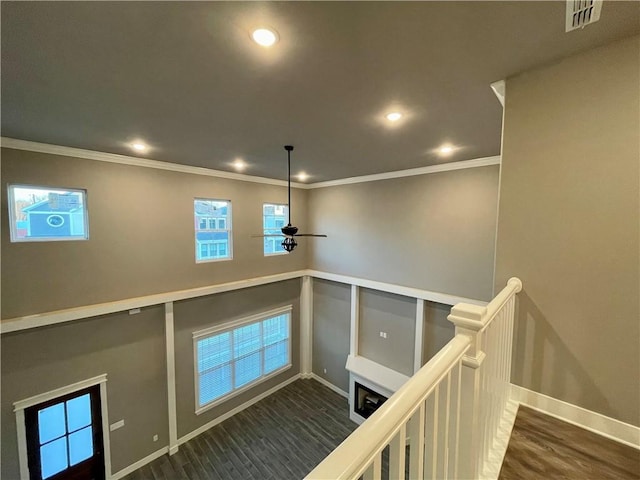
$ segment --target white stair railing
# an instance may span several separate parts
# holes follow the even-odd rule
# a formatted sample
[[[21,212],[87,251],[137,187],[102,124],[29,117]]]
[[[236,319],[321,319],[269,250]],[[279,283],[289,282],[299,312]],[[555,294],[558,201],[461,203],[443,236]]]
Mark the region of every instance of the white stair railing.
[[[416,479],[462,479],[497,478],[511,427],[505,417],[514,416],[515,412],[509,398],[511,356],[515,295],[523,288],[519,279],[511,278],[504,289],[485,307],[461,303],[453,307],[448,318],[456,325],[456,336],[307,476],[307,480],[359,479],[378,480],[382,478],[384,451],[388,446],[388,467],[390,479]]]

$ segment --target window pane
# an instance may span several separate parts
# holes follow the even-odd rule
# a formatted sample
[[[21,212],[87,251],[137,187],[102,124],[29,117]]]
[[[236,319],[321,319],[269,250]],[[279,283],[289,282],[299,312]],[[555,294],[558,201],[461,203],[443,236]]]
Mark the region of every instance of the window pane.
[[[288,209],[287,205],[263,204],[263,231],[265,235],[272,234],[281,234],[281,227],[287,224]],[[271,238],[269,239],[265,239],[263,252],[266,255],[285,252],[281,245],[282,239]]]
[[[225,365],[209,371],[200,375],[199,385],[200,383],[199,405],[202,406],[232,391],[232,370],[231,365]]]
[[[55,474],[64,470],[68,467],[67,454],[67,447],[66,436],[40,447],[41,469],[42,478],[45,479],[50,477]]]
[[[238,358],[259,350],[262,346],[261,335],[261,328],[260,323],[255,323],[235,329],[233,333],[234,335],[234,358]]]
[[[196,242],[196,252],[195,250],[196,261],[227,259],[231,259],[231,201],[219,200],[194,199],[194,212],[197,227],[195,232]],[[219,247],[224,244],[224,248]]]
[[[9,190],[10,201],[9,209],[11,224],[11,241],[47,240],[68,239],[88,239],[86,222],[85,199],[85,191],[79,190],[68,190],[10,185]]]
[[[263,336],[265,345],[269,345],[280,341],[284,339],[288,338],[288,315],[280,315],[280,316],[267,319],[263,321]]]
[[[66,402],[67,414],[67,431],[71,432],[91,424],[91,409],[90,394],[86,394]]]
[[[69,459],[70,467],[93,456],[93,436],[92,427],[90,426],[69,435]]]
[[[66,431],[65,426],[65,421],[64,402],[46,408],[38,411],[38,418],[39,438],[40,444],[43,444],[58,437],[65,435]]]
[[[217,367],[230,362],[232,358],[231,353],[231,332],[227,332],[197,341],[198,367],[200,373],[204,372],[212,368]]]
[[[261,375],[261,352],[257,352],[239,359],[235,361],[235,388],[239,388],[260,377]]]
[[[274,371],[288,364],[288,341],[284,340],[276,344],[265,347],[264,373],[266,374]]]

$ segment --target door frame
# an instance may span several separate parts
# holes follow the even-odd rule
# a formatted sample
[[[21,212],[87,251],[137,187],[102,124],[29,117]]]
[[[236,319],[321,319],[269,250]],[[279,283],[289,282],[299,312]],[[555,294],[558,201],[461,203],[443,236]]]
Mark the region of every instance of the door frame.
[[[20,468],[20,476],[21,480],[29,480],[29,471],[27,453],[27,445],[25,419],[24,413],[25,409],[41,403],[91,387],[96,385],[100,385],[101,415],[105,470],[105,479],[111,479],[111,462],[109,436],[109,428],[107,402],[107,373],[43,393],[13,403],[16,416],[17,437]]]

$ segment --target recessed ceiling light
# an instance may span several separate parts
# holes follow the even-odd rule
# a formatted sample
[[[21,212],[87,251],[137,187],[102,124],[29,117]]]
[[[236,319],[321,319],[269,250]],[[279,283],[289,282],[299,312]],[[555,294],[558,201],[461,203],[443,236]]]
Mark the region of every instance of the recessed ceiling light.
[[[238,171],[243,171],[246,169],[247,165],[243,160],[238,158],[231,163],[232,167]]]
[[[438,153],[442,155],[448,155],[452,153],[454,149],[452,146],[448,145],[443,145],[445,146],[441,146],[438,150]]]
[[[145,152],[148,148],[148,146],[144,143],[139,141],[135,141],[137,142],[134,142],[130,145],[132,149],[138,152]]]
[[[265,47],[269,47],[273,45],[278,41],[278,36],[276,31],[274,30],[266,28],[258,28],[252,32],[251,36],[254,41],[260,45]]]
[[[309,176],[306,172],[300,172],[297,176],[298,180],[303,182],[307,180],[308,180]]]
[[[398,121],[403,116],[402,113],[397,112],[393,112],[386,114],[386,116],[385,116],[389,121],[394,122]]]

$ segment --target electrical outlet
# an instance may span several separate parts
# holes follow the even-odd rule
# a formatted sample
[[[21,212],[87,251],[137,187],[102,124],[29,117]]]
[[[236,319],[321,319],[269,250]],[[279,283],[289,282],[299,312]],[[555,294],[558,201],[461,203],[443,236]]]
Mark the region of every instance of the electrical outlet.
[[[380,331],[379,334],[381,338],[385,338],[386,340],[387,336],[387,332]]]
[[[327,370],[325,367],[323,370],[324,375],[325,374],[327,374]]]
[[[157,434],[153,436],[153,441],[156,442],[158,441],[158,436]]]

